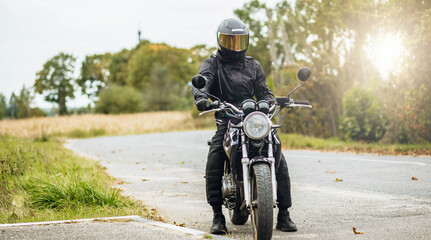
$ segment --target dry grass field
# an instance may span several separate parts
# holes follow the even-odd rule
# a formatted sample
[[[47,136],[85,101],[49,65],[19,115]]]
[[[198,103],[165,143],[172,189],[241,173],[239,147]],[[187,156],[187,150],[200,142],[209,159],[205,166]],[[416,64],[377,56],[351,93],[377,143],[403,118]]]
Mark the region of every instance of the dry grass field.
[[[42,138],[43,136],[64,135],[73,137],[86,134],[90,136],[99,135],[121,135],[142,133],[155,132],[175,131],[189,129],[195,129],[195,125],[190,112],[182,112],[177,111],[173,112],[155,112],[131,114],[113,115],[91,114],[83,115],[60,116],[14,120],[4,120],[0,121],[0,135],[7,135],[16,137],[33,138]]]
[[[167,112],[155,112],[115,115],[94,114],[62,116],[38,118],[14,120],[4,120],[0,121],[0,136],[9,136],[42,140],[46,140],[49,137],[86,138],[107,135],[116,135],[141,134],[155,132],[162,132],[203,129],[214,129],[215,127],[213,114],[208,114],[203,117],[197,117],[197,111],[171,111]],[[415,144],[378,144],[359,142],[348,142],[337,139],[324,139],[305,136],[297,134],[290,134],[280,133],[284,148],[297,149],[311,149],[325,151],[334,151],[363,152],[379,154],[401,155],[431,155],[431,143]]]

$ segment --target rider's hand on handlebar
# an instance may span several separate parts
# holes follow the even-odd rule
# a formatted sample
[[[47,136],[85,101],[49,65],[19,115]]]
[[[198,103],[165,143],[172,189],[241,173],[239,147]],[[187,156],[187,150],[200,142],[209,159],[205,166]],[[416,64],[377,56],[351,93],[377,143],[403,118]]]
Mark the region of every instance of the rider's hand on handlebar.
[[[197,108],[199,111],[203,111],[211,109],[211,105],[209,101],[207,99],[201,98],[202,99],[198,99],[195,103],[197,107]]]

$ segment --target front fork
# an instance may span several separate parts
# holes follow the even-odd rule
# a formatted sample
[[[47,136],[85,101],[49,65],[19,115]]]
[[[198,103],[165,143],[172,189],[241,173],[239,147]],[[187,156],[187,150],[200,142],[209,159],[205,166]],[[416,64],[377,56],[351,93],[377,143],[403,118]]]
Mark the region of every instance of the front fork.
[[[249,169],[250,161],[248,155],[245,138],[245,135],[243,131],[241,131],[242,154],[242,158],[241,160],[243,172],[244,195],[245,203],[246,207],[250,209],[251,201],[251,197],[250,174]],[[268,156],[267,160],[270,164],[271,174],[272,185],[273,199],[273,206],[276,207],[277,197],[277,185],[275,173],[275,159],[273,155],[273,146],[272,131],[268,136]]]
[[[245,203],[247,208],[251,207],[250,206],[250,194],[251,190],[250,187],[249,168],[249,164],[250,164],[248,156],[245,138],[245,135],[243,131],[241,131],[242,154],[242,158],[241,160],[243,172],[244,195]]]
[[[275,172],[275,159],[273,155],[273,147],[272,130],[268,136],[268,161],[270,162],[271,176],[272,184],[273,202],[273,207],[276,207],[277,197],[277,184]]]

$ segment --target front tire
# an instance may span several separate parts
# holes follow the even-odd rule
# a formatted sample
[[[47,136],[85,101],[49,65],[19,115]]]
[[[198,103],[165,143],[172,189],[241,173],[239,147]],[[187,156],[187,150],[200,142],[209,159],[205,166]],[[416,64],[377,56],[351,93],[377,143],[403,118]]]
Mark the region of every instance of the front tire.
[[[263,162],[257,163],[252,166],[253,172],[252,174],[251,185],[252,217],[252,225],[254,236],[257,236],[257,240],[270,240],[272,236],[273,226],[273,194],[272,187],[271,172],[268,164]]]

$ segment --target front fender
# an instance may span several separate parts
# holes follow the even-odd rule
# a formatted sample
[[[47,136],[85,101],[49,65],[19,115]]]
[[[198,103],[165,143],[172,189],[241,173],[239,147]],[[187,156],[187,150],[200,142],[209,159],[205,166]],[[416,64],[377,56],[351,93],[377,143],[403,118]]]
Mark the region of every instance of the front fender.
[[[271,165],[271,163],[269,159],[263,156],[257,156],[253,158],[252,158],[249,163],[249,170],[251,170],[251,169],[253,165],[260,162],[264,162],[268,164],[270,167]],[[253,171],[251,171],[249,171],[251,172]]]

